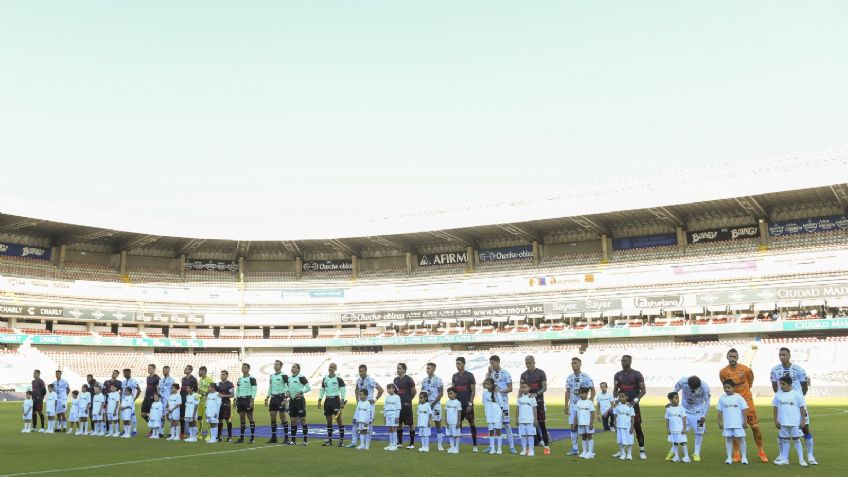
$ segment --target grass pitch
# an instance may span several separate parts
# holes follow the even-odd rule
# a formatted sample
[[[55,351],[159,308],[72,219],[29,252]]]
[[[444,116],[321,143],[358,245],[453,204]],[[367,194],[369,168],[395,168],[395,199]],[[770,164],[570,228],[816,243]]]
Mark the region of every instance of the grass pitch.
[[[20,403],[0,403],[0,476],[27,475],[91,475],[104,473],[125,476],[177,475],[253,475],[297,473],[304,476],[319,475],[380,475],[384,472],[407,476],[508,475],[526,474],[547,475],[576,472],[582,475],[617,475],[638,472],[647,475],[726,475],[763,476],[812,474],[819,475],[844,475],[848,467],[839,456],[843,434],[848,424],[848,407],[837,405],[810,406],[818,466],[804,469],[797,465],[793,448],[790,466],[777,466],[758,462],[752,436],[748,435],[750,465],[724,465],[724,443],[715,424],[716,412],[711,410],[708,422],[708,431],[701,454],[703,462],[686,464],[665,462],[664,457],[669,447],[662,418],[665,409],[661,406],[643,406],[648,461],[620,461],[610,457],[617,449],[613,432],[596,434],[595,450],[598,457],[593,460],[583,460],[564,455],[571,441],[558,441],[552,445],[552,456],[543,456],[538,448],[537,456],[532,458],[509,455],[493,456],[472,453],[470,446],[462,446],[460,456],[435,452],[434,437],[429,455],[404,449],[393,453],[383,451],[384,442],[374,440],[370,451],[320,447],[320,440],[311,439],[309,447],[267,446],[263,437],[254,445],[215,444],[172,442],[142,438],[124,439],[21,433]],[[776,453],[776,430],[773,426],[770,408],[761,405],[759,410],[768,456],[773,459]],[[561,406],[548,405],[548,428],[566,428]],[[312,404],[309,409],[311,426],[324,426],[319,410]],[[256,421],[258,426],[269,425],[269,419],[261,403],[257,408]],[[349,424],[353,406],[345,409],[345,422]],[[139,433],[146,433],[146,427],[142,421],[139,425]],[[485,447],[486,439],[480,439],[480,447]],[[236,417],[234,427],[237,435],[238,422]]]

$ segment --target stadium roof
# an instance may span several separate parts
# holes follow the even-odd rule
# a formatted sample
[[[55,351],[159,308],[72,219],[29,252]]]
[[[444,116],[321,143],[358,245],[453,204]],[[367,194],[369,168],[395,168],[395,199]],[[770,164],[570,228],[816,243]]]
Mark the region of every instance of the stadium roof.
[[[219,259],[243,257],[250,259],[284,259],[298,256],[307,258],[356,255],[362,257],[450,248],[509,245],[517,243],[563,243],[595,239],[600,233],[616,237],[671,232],[678,226],[691,230],[751,224],[762,218],[768,221],[847,213],[848,209],[848,165],[844,156],[806,163],[772,163],[770,167],[743,171],[731,167],[708,178],[674,174],[666,179],[649,184],[635,179],[632,183],[611,185],[593,194],[583,191],[541,201],[499,204],[426,214],[413,214],[399,218],[401,225],[394,227],[380,221],[360,224],[357,230],[390,231],[409,231],[405,233],[365,233],[352,237],[336,236],[322,239],[232,240],[223,238],[181,237],[67,223],[9,213],[14,208],[4,204],[0,219],[0,240],[47,246],[68,245],[72,249],[116,253],[122,251],[137,255],[178,256]],[[791,190],[778,190],[789,185],[788,178],[801,187]],[[476,219],[478,211],[489,220]],[[827,183],[841,177],[841,182]]]

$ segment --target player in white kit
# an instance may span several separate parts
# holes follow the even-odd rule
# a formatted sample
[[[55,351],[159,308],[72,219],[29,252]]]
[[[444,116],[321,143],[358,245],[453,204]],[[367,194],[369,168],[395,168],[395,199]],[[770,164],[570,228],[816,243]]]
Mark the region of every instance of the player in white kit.
[[[696,376],[690,376],[688,377],[682,377],[675,385],[674,390],[681,393],[680,400],[681,405],[686,413],[686,428],[687,432],[691,430],[694,434],[694,447],[692,459],[695,462],[701,462],[700,453],[706,429],[706,419],[710,405],[711,396],[709,387]]]

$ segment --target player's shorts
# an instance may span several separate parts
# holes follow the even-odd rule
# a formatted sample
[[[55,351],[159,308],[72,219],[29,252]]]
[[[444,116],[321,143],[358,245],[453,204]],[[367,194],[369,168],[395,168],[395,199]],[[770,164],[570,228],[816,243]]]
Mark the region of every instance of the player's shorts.
[[[56,414],[65,413],[67,409],[67,398],[63,399],[59,399],[56,403]]]
[[[489,431],[500,430],[504,427],[502,422],[487,422],[488,429]]]
[[[277,395],[271,395],[269,399],[269,404],[268,408],[270,412],[287,412],[287,408],[285,404],[285,396],[281,394]]]
[[[461,436],[461,432],[459,427],[458,424],[447,424],[445,430],[444,435],[447,437],[459,437]]]
[[[186,415],[184,418],[184,422],[187,423],[195,422],[195,420],[193,416],[191,415]]]
[[[745,437],[745,432],[743,428],[733,428],[729,429],[725,427],[722,431],[723,437],[731,437],[738,438]]]
[[[475,418],[473,403],[469,408],[469,402],[461,402],[460,422],[465,421],[473,421]]]
[[[435,422],[441,422],[442,420],[442,407],[440,403],[431,403],[432,411],[433,409],[432,420]]]
[[[51,409],[49,407],[46,413],[48,417],[55,417],[57,414],[55,408]]]
[[[803,432],[801,430],[799,426],[780,426],[780,429],[778,431],[778,437],[783,439],[794,438],[799,438],[803,436]]]
[[[81,411],[78,416],[79,420],[87,420],[89,417],[88,412],[83,412]]]
[[[414,425],[413,418],[413,410],[411,405],[405,407],[402,403],[399,416],[399,423],[411,427]]]
[[[100,422],[102,419],[102,414],[98,413],[94,413],[91,417],[91,420],[95,422]]]
[[[698,422],[701,418],[701,416],[697,414],[692,414],[686,413],[687,425],[687,431],[692,430],[697,435],[701,435],[705,434],[706,430],[706,419],[704,420],[704,424],[699,427]]]
[[[151,407],[154,401],[152,396],[150,397],[145,397],[142,403],[141,408],[141,412],[147,414],[151,413],[150,412]]]
[[[34,399],[33,402],[33,410],[37,412],[39,412],[43,411],[43,398],[41,399]]]
[[[576,424],[577,420],[577,410],[575,404],[577,403],[571,403],[569,406],[568,423],[570,427],[572,427]]]
[[[79,422],[79,417],[77,413],[71,413],[68,418],[69,422],[75,423],[73,422]]]
[[[222,405],[219,411],[219,420],[224,421],[229,421],[231,418],[231,405],[227,404],[229,405]]]
[[[587,425],[585,426],[578,425],[577,428],[577,433],[581,435],[586,434],[594,434],[596,430],[592,429],[592,427]]]
[[[217,424],[219,420],[218,416],[208,416],[207,414],[206,418],[207,422],[208,422],[211,424]]]
[[[518,425],[519,437],[528,437],[536,435],[536,429],[534,424],[529,424],[526,423]]]
[[[291,418],[306,418],[306,405],[305,398],[301,397],[294,397],[290,399],[289,408],[289,414]]]
[[[684,433],[673,432],[668,434],[668,442],[674,444],[678,444],[687,443],[687,435]]]
[[[177,408],[172,411],[170,415],[170,420],[175,421],[179,421],[181,417],[180,410],[181,409]]]
[[[537,399],[536,416],[536,420],[539,422],[545,422],[546,418],[546,407],[544,399]]]
[[[633,445],[634,441],[634,437],[629,428],[625,429],[620,428],[616,428],[616,440],[617,444],[622,445]]]
[[[162,422],[163,421],[159,420],[150,419],[148,423],[148,427],[151,428],[155,429],[163,427]]]
[[[511,420],[510,408],[508,404],[506,407],[502,408],[502,419],[504,423],[509,423]]]
[[[429,437],[431,434],[431,427],[427,426],[428,427],[418,427],[417,430],[417,434],[418,436]]]
[[[397,427],[399,419],[397,414],[390,414],[385,416],[385,425],[388,427]]]
[[[361,433],[369,431],[370,423],[364,422],[360,422],[358,423],[357,424],[357,430]]]
[[[337,397],[326,397],[323,403],[323,412],[325,417],[330,417],[334,416],[338,414],[341,408],[341,401],[340,397],[336,396]]]
[[[133,412],[134,411],[130,409],[126,409],[121,411],[121,419],[124,421],[128,421],[132,420]]]
[[[253,403],[251,398],[247,397],[240,397],[236,399],[236,405],[238,413],[247,412],[253,412]]]

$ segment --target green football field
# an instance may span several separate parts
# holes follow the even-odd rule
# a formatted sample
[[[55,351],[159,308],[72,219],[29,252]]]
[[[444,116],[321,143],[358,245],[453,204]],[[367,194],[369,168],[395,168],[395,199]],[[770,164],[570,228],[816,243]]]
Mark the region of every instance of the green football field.
[[[331,475],[379,475],[390,472],[396,475],[423,476],[518,475],[528,473],[540,475],[577,471],[580,475],[614,475],[641,471],[650,476],[675,474],[716,475],[720,472],[741,475],[844,475],[848,467],[838,455],[848,420],[848,407],[832,405],[811,406],[818,466],[804,469],[797,466],[793,449],[790,467],[758,463],[752,437],[748,437],[750,466],[724,464],[724,444],[715,425],[715,410],[711,411],[701,463],[670,463],[663,460],[668,448],[663,420],[663,407],[643,407],[648,461],[622,461],[610,457],[617,450],[613,433],[602,433],[596,436],[595,450],[598,457],[593,460],[583,460],[566,456],[568,440],[554,442],[551,456],[538,455],[532,458],[509,455],[493,456],[471,453],[471,446],[462,446],[461,455],[450,455],[433,451],[429,455],[407,450],[392,453],[383,451],[384,442],[374,440],[370,451],[321,447],[318,439],[311,440],[309,447],[268,446],[263,444],[268,438],[257,439],[257,444],[247,445],[170,442],[143,438],[126,439],[21,433],[20,403],[0,403],[0,476],[23,475],[90,475],[94,472],[125,476],[173,475],[218,475],[243,476],[268,474]],[[772,412],[765,406],[759,406],[768,454],[772,459],[776,451],[776,431],[770,418]],[[548,428],[564,428],[565,424],[561,406],[548,406]],[[313,404],[310,409],[310,424],[317,426],[322,418]],[[268,425],[268,418],[261,406],[257,409],[257,426]],[[346,410],[345,419],[348,424],[352,406]],[[138,429],[147,430],[142,421]]]

